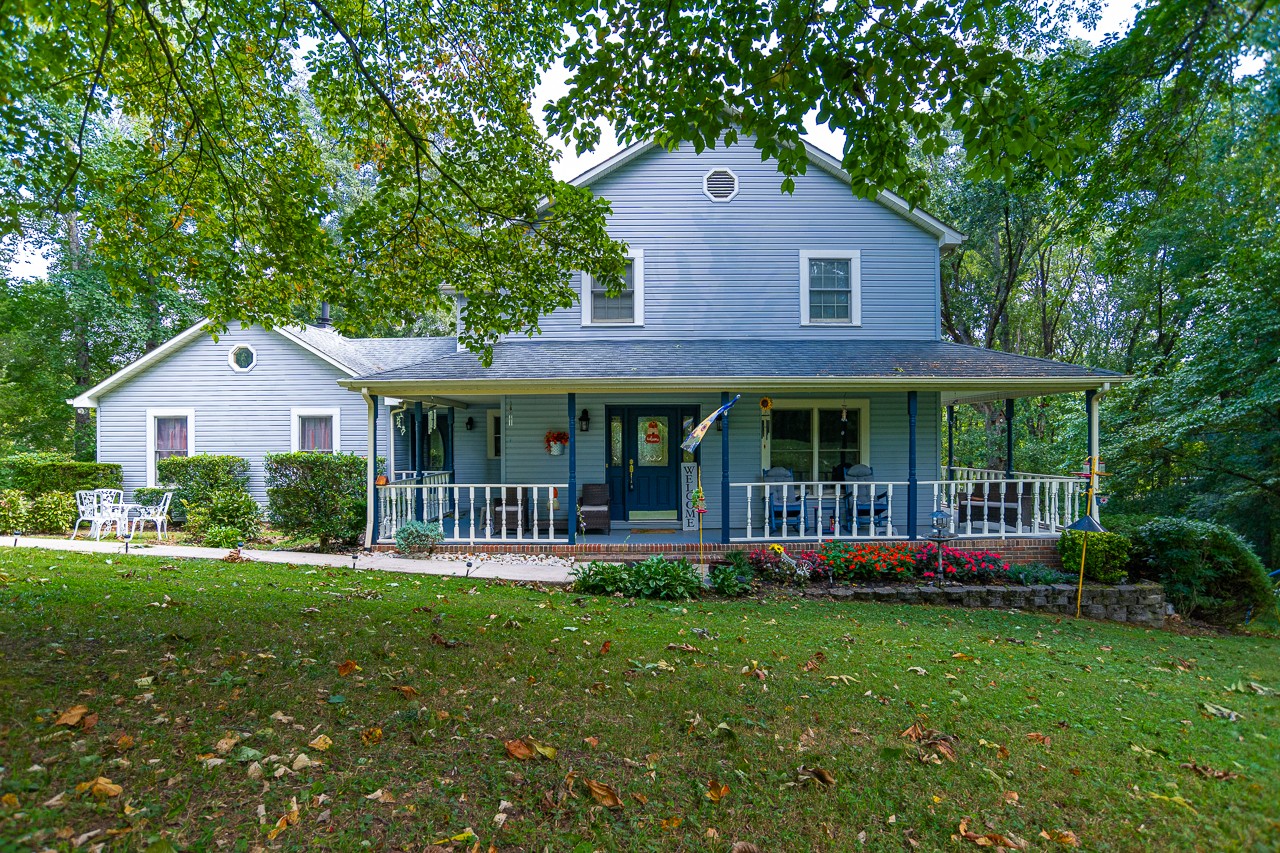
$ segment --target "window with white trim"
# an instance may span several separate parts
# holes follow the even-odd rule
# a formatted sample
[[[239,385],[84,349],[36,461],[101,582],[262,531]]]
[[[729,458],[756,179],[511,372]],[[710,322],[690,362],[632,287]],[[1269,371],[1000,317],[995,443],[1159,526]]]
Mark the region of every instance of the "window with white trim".
[[[500,459],[502,455],[502,409],[487,410],[487,436],[487,459]]]
[[[860,251],[846,251],[816,251],[800,253],[801,309],[801,325],[861,325],[860,284]]]
[[[644,258],[642,249],[632,249],[624,271],[625,289],[616,295],[609,295],[604,286],[591,275],[584,273],[582,277],[583,283],[582,303],[583,325],[643,325],[644,271]]]
[[[252,346],[245,344],[240,344],[231,348],[228,353],[228,364],[233,371],[243,373],[251,371],[256,364],[256,351]]]
[[[194,409],[148,409],[146,415],[147,485],[153,487],[157,485],[157,464],[160,460],[173,456],[191,456],[194,451]]]
[[[762,456],[762,470],[778,467],[788,468],[796,481],[831,481],[837,466],[868,464],[869,405],[867,400],[811,401],[775,402],[770,414]]]
[[[291,452],[310,452],[335,453],[340,451],[340,408],[325,408],[321,409],[291,409]]]

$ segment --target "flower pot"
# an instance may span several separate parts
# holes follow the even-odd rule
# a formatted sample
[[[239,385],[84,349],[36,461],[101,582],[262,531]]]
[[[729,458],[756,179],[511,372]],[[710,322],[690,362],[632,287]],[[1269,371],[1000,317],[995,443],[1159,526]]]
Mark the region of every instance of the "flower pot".
[[[561,456],[564,452],[565,444],[561,443],[550,443],[548,452],[552,456]]]

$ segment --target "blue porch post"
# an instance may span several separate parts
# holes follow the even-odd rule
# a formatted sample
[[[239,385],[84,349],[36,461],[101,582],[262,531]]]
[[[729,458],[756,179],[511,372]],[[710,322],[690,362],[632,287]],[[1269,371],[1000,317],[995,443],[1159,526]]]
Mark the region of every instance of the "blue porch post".
[[[722,473],[721,480],[721,542],[729,545],[731,532],[730,527],[730,439],[729,416],[727,411],[721,418],[722,425],[721,458]],[[721,406],[730,403],[731,395],[726,390],[721,396]]]
[[[918,391],[909,391],[907,396],[909,429],[908,459],[907,526],[908,538],[914,540],[918,538],[917,533],[918,486],[917,479],[917,431]]]
[[[1009,397],[1005,402],[1006,446],[1006,477],[1012,480],[1014,469],[1014,432],[1015,400]]]
[[[422,440],[423,408],[421,400],[414,403],[414,439],[411,454],[411,458],[415,474],[418,479],[419,488],[415,489],[414,510],[414,517],[419,521],[424,521],[424,512],[423,493],[421,479],[424,468],[422,460],[423,441]]]
[[[455,409],[449,406],[446,410],[446,423],[443,436],[444,454],[444,469],[449,472],[450,483],[457,481],[453,476],[455,454],[455,437],[454,433],[455,421]],[[452,515],[455,533],[458,525],[458,521],[454,498],[454,492],[450,489],[447,493],[447,506],[441,509],[447,510]]]
[[[954,405],[948,405],[947,410],[947,480],[954,480],[954,438],[955,416],[955,409]]]
[[[577,533],[576,474],[576,396],[575,392],[568,392],[567,397],[568,468],[567,525],[568,544],[575,545]]]
[[[370,465],[373,475],[372,481],[373,487],[370,492],[372,528],[369,540],[366,544],[369,550],[373,550],[379,538],[379,495],[376,483],[378,467],[377,463],[378,455],[378,413],[380,402],[378,395],[370,396],[371,403],[370,416]]]

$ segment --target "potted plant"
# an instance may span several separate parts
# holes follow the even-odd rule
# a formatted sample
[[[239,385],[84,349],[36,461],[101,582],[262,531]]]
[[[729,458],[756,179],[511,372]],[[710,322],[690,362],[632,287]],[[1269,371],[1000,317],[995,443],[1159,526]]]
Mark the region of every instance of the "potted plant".
[[[562,455],[569,440],[569,436],[567,432],[554,430],[549,430],[545,436],[545,441],[546,449],[549,455],[556,456]]]

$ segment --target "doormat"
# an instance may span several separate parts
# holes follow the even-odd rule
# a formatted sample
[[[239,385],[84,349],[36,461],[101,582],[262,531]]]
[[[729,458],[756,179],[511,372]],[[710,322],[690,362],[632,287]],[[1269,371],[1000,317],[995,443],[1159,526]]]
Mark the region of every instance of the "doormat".
[[[680,532],[675,528],[662,529],[653,528],[655,529],[644,528],[646,529],[632,529],[630,532],[631,535],[668,535]]]

